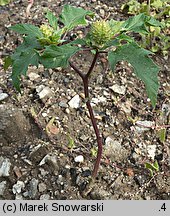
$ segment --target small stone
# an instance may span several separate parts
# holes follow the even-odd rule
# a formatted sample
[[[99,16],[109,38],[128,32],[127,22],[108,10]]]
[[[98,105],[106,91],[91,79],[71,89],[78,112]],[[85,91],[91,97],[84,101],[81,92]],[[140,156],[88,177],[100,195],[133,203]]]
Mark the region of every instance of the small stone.
[[[104,9],[100,9],[100,13],[103,18],[104,18],[105,14],[105,13]]]
[[[68,108],[68,105],[66,101],[60,101],[59,104],[60,107],[64,108]]]
[[[65,112],[68,114],[70,114],[70,110],[67,108],[66,107]]]
[[[13,170],[15,174],[17,177],[18,178],[20,178],[22,175],[21,170],[16,166],[14,166]]]
[[[52,90],[47,86],[41,90],[38,94],[40,98],[41,99],[48,98],[52,96],[53,94]]]
[[[148,145],[147,148],[148,155],[153,161],[155,157],[156,148],[156,145]]]
[[[55,173],[53,174],[57,174],[57,173],[59,169],[59,164],[58,159],[56,155],[49,155],[47,154],[41,161],[39,164],[41,166],[45,164],[46,162],[49,166],[51,170],[52,168],[52,171]]]
[[[86,177],[91,176],[91,170],[87,170],[83,171],[81,175],[83,176],[81,177]]]
[[[10,170],[11,164],[9,159],[7,158],[3,158],[1,155],[0,160],[0,177],[4,176],[5,177],[11,175],[9,174]]]
[[[119,161],[119,162],[124,160],[127,156],[127,151],[126,149],[122,147],[120,142],[114,139],[114,137],[110,136],[108,136],[105,141],[104,151],[106,156],[110,158],[111,160],[115,161]]]
[[[41,182],[38,186],[39,193],[40,192],[44,192],[45,191],[47,187],[46,188],[46,184],[42,183]]]
[[[23,196],[22,195],[17,193],[15,197],[15,200],[23,200]]]
[[[136,125],[135,128],[138,133],[141,133],[145,131],[149,131],[154,125],[155,123],[151,121],[136,121]]]
[[[35,79],[41,78],[39,77],[41,76],[36,73],[32,72],[28,74],[29,79],[32,81],[37,80]]]
[[[114,85],[109,88],[116,93],[124,95],[126,91],[126,87],[124,86],[120,86],[117,84]]]
[[[38,93],[42,91],[45,87],[44,85],[40,85],[36,87],[36,92]]]
[[[162,108],[163,116],[168,117],[170,114],[170,104],[162,104]]]
[[[42,117],[46,118],[48,115],[46,112],[44,112],[40,115],[42,115]]]
[[[89,139],[89,137],[83,134],[83,135],[80,136],[80,140],[85,141]]]
[[[35,198],[37,192],[38,180],[34,178],[30,181],[28,195],[30,198]]]
[[[84,159],[85,158],[81,155],[77,156],[76,156],[74,160],[75,162],[79,163],[83,163]]]
[[[49,200],[50,198],[51,197],[47,194],[44,194],[40,196],[40,200]]]
[[[0,181],[0,196],[3,196],[6,186],[7,181],[6,183],[6,181],[2,181],[1,183]]]
[[[80,99],[79,95],[75,95],[68,103],[71,108],[75,108],[76,109],[80,107]]]
[[[22,190],[25,186],[24,182],[22,181],[17,181],[17,183],[13,185],[13,186],[12,190],[14,194],[20,194]]]
[[[0,101],[5,100],[9,95],[6,93],[0,93]]]
[[[105,141],[105,147],[108,148],[112,147],[112,149],[120,151],[119,150],[121,149],[121,145],[117,140],[113,140],[115,139],[111,136],[108,136]]]

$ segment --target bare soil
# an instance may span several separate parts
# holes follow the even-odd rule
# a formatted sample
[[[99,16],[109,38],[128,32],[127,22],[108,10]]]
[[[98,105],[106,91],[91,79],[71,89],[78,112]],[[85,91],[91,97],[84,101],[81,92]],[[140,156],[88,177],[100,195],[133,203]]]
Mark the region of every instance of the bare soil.
[[[0,102],[0,157],[9,159],[10,163],[9,176],[0,176],[0,184],[6,181],[3,193],[0,193],[0,199],[99,199],[148,200],[170,199],[170,135],[169,128],[167,128],[165,142],[160,142],[157,128],[150,128],[139,132],[136,126],[136,120],[153,122],[156,126],[169,124],[169,115],[162,121],[163,106],[170,110],[170,56],[165,58],[160,54],[155,54],[154,59],[160,67],[159,77],[160,85],[158,96],[157,107],[153,109],[147,97],[143,83],[135,77],[131,68],[125,61],[118,64],[114,73],[109,69],[106,56],[100,56],[90,81],[90,93],[94,110],[103,139],[104,149],[102,160],[97,178],[89,192],[84,194],[89,184],[89,180],[95,161],[95,156],[92,152],[97,146],[96,139],[83,98],[83,88],[81,80],[70,67],[65,70],[49,70],[42,68],[29,67],[28,78],[23,78],[21,95],[16,91],[11,82],[11,68],[7,71],[2,70],[3,58],[11,54],[21,41],[20,37],[7,28],[17,23],[31,23],[37,25],[45,23],[44,11],[48,8],[58,15],[65,3],[95,11],[102,18],[110,13],[110,18],[121,20],[126,19],[128,15],[121,13],[120,6],[125,1],[74,1],[70,0],[56,1],[52,0],[48,1],[35,0],[29,18],[25,16],[27,1],[14,1],[7,5],[0,8],[1,31],[0,42],[1,67],[0,72],[0,93],[7,93],[8,97]],[[76,56],[72,61],[84,71],[88,70],[92,57],[90,52]],[[151,163],[157,160],[160,169],[151,176],[149,170],[145,168],[146,162]],[[71,109],[68,103],[75,95],[80,95],[80,106],[76,109]],[[36,89],[42,85],[42,88],[49,87],[51,93],[41,100]],[[113,91],[112,86],[116,84],[126,89],[124,94]],[[20,192],[14,192],[15,185],[25,183]],[[75,158],[80,155],[84,157],[84,161],[80,163],[75,162]],[[113,149],[108,143],[109,138],[111,144],[120,146],[119,151]],[[69,149],[69,140],[74,141],[74,149]],[[155,146],[155,150],[151,156],[148,149]],[[31,73],[39,75],[31,78]],[[85,34],[81,30],[79,34]]]

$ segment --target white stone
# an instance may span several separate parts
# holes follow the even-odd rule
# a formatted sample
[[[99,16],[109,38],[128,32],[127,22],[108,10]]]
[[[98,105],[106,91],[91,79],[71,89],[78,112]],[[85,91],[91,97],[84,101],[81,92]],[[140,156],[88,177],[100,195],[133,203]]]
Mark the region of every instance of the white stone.
[[[79,95],[75,95],[68,103],[71,108],[75,108],[76,109],[80,107],[80,99]]]
[[[148,155],[153,161],[155,157],[156,148],[156,145],[148,145],[147,148]]]
[[[44,192],[46,189],[46,184],[44,184],[43,182],[39,184],[38,187],[39,192]]]
[[[32,81],[36,80],[37,79],[41,77],[36,73],[32,72],[28,74],[29,79]]]
[[[7,93],[0,93],[0,101],[4,100],[5,99],[9,96]]]
[[[40,196],[40,200],[49,200],[50,198],[49,194],[44,194]]]
[[[151,121],[136,121],[136,125],[135,128],[138,133],[141,133],[145,131],[149,131],[154,125],[155,123]]]
[[[121,86],[117,84],[114,85],[109,88],[116,93],[124,95],[126,91],[126,87],[125,86]]]
[[[52,94],[53,94],[51,89],[47,86],[41,90],[38,94],[41,100],[42,99],[46,97],[48,98],[52,96]]]
[[[84,161],[84,157],[81,155],[75,157],[74,161],[78,163],[82,163]]]
[[[3,177],[9,176],[10,168],[11,164],[9,159],[7,158],[3,158],[1,155],[0,160],[0,177],[5,176]]]
[[[2,181],[1,183],[0,181],[0,197],[1,195],[2,197],[5,190],[7,181],[6,183],[6,181]]]
[[[115,151],[116,150],[120,150],[121,148],[121,143],[119,141],[115,140],[110,136],[108,136],[105,141],[105,148],[110,150],[111,149]]]
[[[13,185],[13,186],[12,190],[14,194],[20,194],[22,190],[25,186],[24,182],[22,181],[17,181],[17,183]]]

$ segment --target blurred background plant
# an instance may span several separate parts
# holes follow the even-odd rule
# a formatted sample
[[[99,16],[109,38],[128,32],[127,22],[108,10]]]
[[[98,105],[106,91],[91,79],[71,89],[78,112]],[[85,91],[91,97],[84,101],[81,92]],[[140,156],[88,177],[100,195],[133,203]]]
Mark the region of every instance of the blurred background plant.
[[[162,26],[150,26],[148,29],[150,33],[149,35],[145,35],[141,33],[140,32],[141,38],[141,45],[142,47],[151,49],[152,52],[159,52],[163,53],[164,56],[168,55],[168,54],[170,47],[170,0],[147,0],[141,1],[135,0],[131,0],[127,3],[123,4],[121,8],[123,12],[127,13],[131,15],[137,15],[141,13],[144,13],[160,21],[161,25]]]
[[[9,3],[10,3],[11,0],[0,0],[0,6],[3,6]]]

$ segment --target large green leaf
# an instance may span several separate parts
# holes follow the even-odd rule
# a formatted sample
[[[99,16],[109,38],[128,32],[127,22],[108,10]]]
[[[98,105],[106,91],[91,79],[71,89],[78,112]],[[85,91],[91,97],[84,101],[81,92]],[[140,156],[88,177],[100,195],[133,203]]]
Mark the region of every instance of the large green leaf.
[[[121,46],[115,51],[110,51],[108,55],[108,59],[112,70],[114,70],[116,63],[123,60],[128,61],[132,66],[137,77],[143,81],[145,85],[148,96],[150,99],[153,106],[155,107],[157,99],[157,94],[159,86],[158,80],[157,76],[159,71],[159,68],[152,60],[148,55],[153,53],[140,47],[135,43],[130,43]]]
[[[78,51],[81,49],[79,48],[74,46],[68,45],[57,46],[55,45],[51,45],[47,47],[46,48],[43,54],[40,59],[40,62],[45,66],[43,67],[49,68],[66,67],[68,66],[68,59]]]
[[[33,25],[29,24],[17,24],[8,28],[12,30],[13,30],[18,33],[21,34],[23,34],[35,37],[41,37],[43,36],[41,30],[37,27]]]
[[[15,87],[19,92],[20,90],[20,79],[21,75],[26,75],[27,70],[29,65],[33,65],[38,66],[39,56],[36,50],[34,50],[30,48],[26,51],[20,53],[20,56],[17,56],[19,57],[15,59],[12,65],[12,77],[13,83]]]
[[[54,30],[57,30],[58,24],[58,19],[57,18],[52,12],[48,11],[47,10],[46,18],[48,19],[49,23]]]
[[[85,18],[87,15],[93,17],[94,15],[94,13],[88,10],[84,10],[83,8],[79,8],[68,5],[65,5],[63,8],[62,12],[60,16],[60,21],[64,24],[67,29],[68,30],[69,30],[79,25],[86,25],[87,23],[86,19]]]
[[[38,41],[37,42],[36,38],[30,36],[26,36],[25,38],[24,36],[24,40],[23,43],[16,48],[14,53],[11,55],[11,59],[14,60],[15,60],[20,57],[21,53],[24,52],[29,51],[31,49],[38,49],[36,50],[42,49],[42,47]]]
[[[141,14],[131,17],[123,23],[122,28],[123,31],[131,31],[139,33],[148,34],[148,30],[146,24],[145,24],[147,17],[145,14],[141,13]]]

